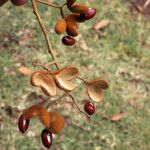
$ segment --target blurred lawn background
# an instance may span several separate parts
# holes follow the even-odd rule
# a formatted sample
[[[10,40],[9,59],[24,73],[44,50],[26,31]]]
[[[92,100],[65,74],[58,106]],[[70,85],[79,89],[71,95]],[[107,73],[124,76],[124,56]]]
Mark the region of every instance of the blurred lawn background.
[[[97,111],[92,117],[89,123],[68,100],[63,102],[56,107],[50,109],[50,111],[55,110],[60,112],[66,117],[66,125],[61,134],[54,137],[52,150],[150,150],[150,22],[149,18],[138,13],[131,5],[130,1],[118,0],[81,0],[77,2],[84,2],[89,6],[98,8],[97,14],[95,18],[85,23],[79,25],[80,34],[80,41],[74,47],[67,47],[61,44],[61,36],[56,35],[54,31],[54,26],[56,22],[60,17],[58,10],[53,8],[49,8],[45,6],[39,6],[44,22],[49,30],[51,40],[59,62],[63,66],[70,64],[74,64],[80,69],[81,75],[86,79],[90,79],[95,77],[102,76],[109,80],[110,86],[105,93],[104,101],[96,105]],[[14,7],[11,3],[7,3],[5,6],[0,8],[0,150],[40,150],[44,149],[40,139],[40,134],[43,127],[37,119],[31,121],[30,129],[25,135],[19,134],[17,126],[17,119],[21,112],[20,111],[38,102],[42,99],[47,99],[37,88],[30,87],[29,78],[21,74],[17,69],[21,66],[32,67],[32,63],[35,59],[42,63],[46,63],[50,61],[50,57],[47,52],[47,48],[43,36],[36,19],[32,12],[30,1],[29,3],[21,7]],[[79,86],[81,87],[72,94],[76,96],[80,108],[83,108],[83,99],[87,99],[84,90],[84,86]],[[109,24],[100,31],[104,35],[100,38],[100,32],[95,32],[92,28],[96,23],[103,19],[109,20]],[[119,114],[123,114],[118,121],[111,121],[111,118]],[[65,1],[54,0],[60,4]],[[87,46],[86,51],[83,45],[83,41]]]

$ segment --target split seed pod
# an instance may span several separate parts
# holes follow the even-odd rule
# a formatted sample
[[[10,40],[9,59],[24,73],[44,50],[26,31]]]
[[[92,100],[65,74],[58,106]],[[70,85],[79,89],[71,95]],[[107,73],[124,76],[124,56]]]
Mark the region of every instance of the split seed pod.
[[[84,4],[75,4],[70,7],[68,7],[71,12],[80,13],[86,13],[88,11],[88,7]]]
[[[59,88],[66,91],[70,91],[74,90],[76,86],[75,87],[74,82],[73,84],[70,80],[74,79],[79,73],[78,69],[76,67],[72,66],[69,66],[61,69],[60,70],[54,77],[57,84]]]
[[[95,102],[100,102],[103,98],[103,90],[107,89],[108,87],[108,82],[107,81],[100,78],[98,78],[96,79],[91,81],[87,83],[87,93],[90,98]]]
[[[66,23],[65,19],[62,19],[58,21],[55,26],[55,31],[57,34],[61,34],[65,32],[66,30]]]
[[[8,0],[0,0],[0,7],[4,5]]]
[[[62,130],[64,126],[65,121],[64,120],[64,119],[61,115],[60,113],[56,112],[49,112],[49,115],[51,119],[50,125],[48,129],[50,132],[55,133],[60,133]]]
[[[30,81],[33,86],[40,87],[41,89],[46,95],[51,96],[55,96],[57,93],[56,85],[55,84],[54,79],[47,76],[47,72],[42,70],[39,70],[33,73],[32,74],[30,80]]]
[[[41,121],[45,127],[49,127],[50,125],[50,120],[51,122],[49,115],[49,113],[43,106],[39,105],[34,105],[28,108],[28,109],[23,112],[24,117],[27,119],[31,119],[35,117],[39,117]]]

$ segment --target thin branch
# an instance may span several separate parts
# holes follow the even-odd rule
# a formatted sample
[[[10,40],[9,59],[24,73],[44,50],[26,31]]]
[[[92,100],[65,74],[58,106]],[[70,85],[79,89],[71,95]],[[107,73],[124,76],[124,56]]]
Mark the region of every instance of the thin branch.
[[[68,94],[69,96],[72,100],[76,106],[78,110],[79,111],[85,115],[90,122],[90,116],[82,110],[80,109],[74,98],[71,94]]]
[[[36,0],[36,2],[38,2],[42,4],[43,4],[56,8],[60,9],[61,5],[60,7],[59,5],[48,2],[46,2],[42,0]]]
[[[77,79],[81,80],[82,82],[86,84],[88,82],[86,81],[82,78],[78,76],[77,75]]]
[[[55,100],[52,101],[46,106],[47,110],[50,106],[55,105],[60,101],[66,96],[69,94],[66,92],[64,94],[59,97]]]
[[[56,58],[53,52],[53,51],[50,40],[48,34],[48,32],[44,24],[43,23],[42,19],[41,18],[38,10],[36,4],[36,0],[32,0],[32,5],[34,14],[35,14],[38,21],[43,32],[48,48],[48,51],[50,54],[52,58],[52,60],[56,62],[55,64],[58,69],[59,67],[59,66],[56,60]]]

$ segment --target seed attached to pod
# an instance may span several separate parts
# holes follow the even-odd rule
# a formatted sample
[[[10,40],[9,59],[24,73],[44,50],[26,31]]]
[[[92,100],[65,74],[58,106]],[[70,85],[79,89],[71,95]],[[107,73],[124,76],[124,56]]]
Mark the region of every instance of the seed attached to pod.
[[[96,13],[97,9],[96,11],[96,8],[89,8],[87,12],[85,13],[81,13],[79,17],[80,18],[82,18],[84,20],[88,20],[94,17]]]
[[[44,129],[41,133],[41,139],[43,144],[46,148],[50,148],[52,145],[52,133],[47,130],[48,129]]]
[[[0,0],[0,7],[4,5],[8,0]]]
[[[66,23],[65,19],[62,19],[58,21],[55,26],[55,31],[57,34],[61,34],[65,32],[66,30]]]
[[[68,46],[71,46],[75,44],[75,39],[69,36],[64,36],[62,39],[62,43]]]
[[[23,5],[29,1],[27,0],[11,0],[12,4],[17,5],[15,6],[19,6]]]
[[[23,114],[19,117],[18,123],[18,127],[20,131],[20,132],[25,133],[27,130],[29,126],[30,120],[25,118]]]
[[[77,30],[78,28],[77,23],[75,22],[69,22],[67,23],[67,27],[66,31],[68,35],[73,36],[77,36],[78,34]]]
[[[86,104],[85,102],[84,109],[87,113],[87,114],[91,115],[95,113],[95,107],[93,103],[91,102],[87,102]]]
[[[88,7],[86,5],[82,4],[74,4],[73,6],[69,7],[68,7],[70,11],[77,13],[86,13],[88,11]]]
[[[48,129],[50,132],[57,134],[61,132],[64,126],[65,121],[64,120],[64,119],[61,115],[60,113],[56,112],[49,112],[49,115],[51,119],[50,125]]]

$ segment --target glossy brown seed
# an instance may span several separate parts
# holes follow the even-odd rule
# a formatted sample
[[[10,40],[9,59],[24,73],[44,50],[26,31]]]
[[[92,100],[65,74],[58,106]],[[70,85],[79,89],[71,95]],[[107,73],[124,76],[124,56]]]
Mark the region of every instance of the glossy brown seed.
[[[87,114],[91,115],[95,113],[95,107],[93,103],[91,102],[87,102],[86,104],[85,102],[84,109],[87,113]]]
[[[8,0],[0,0],[0,7],[4,5]]]
[[[87,12],[85,13],[81,13],[79,17],[80,18],[82,18],[84,20],[88,20],[94,17],[96,13],[97,9],[96,11],[96,8],[89,8]]]
[[[12,3],[13,4],[17,6],[19,6],[23,5],[29,1],[27,0],[10,0]]]
[[[52,133],[46,129],[44,129],[41,133],[41,139],[43,144],[46,148],[50,148],[52,145]]]
[[[75,39],[69,36],[64,36],[62,39],[62,43],[68,46],[71,46],[75,44]]]
[[[27,130],[29,126],[30,120],[25,118],[23,115],[23,114],[19,117],[18,122],[18,127],[20,131],[20,132],[25,133]]]

